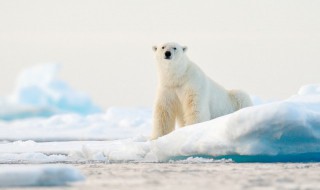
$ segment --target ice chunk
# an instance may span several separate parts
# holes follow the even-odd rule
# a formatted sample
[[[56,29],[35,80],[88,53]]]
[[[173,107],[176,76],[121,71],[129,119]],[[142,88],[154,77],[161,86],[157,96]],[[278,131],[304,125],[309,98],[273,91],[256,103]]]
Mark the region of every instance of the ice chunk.
[[[84,180],[84,176],[77,170],[69,166],[61,165],[40,165],[36,166],[26,165],[14,165],[10,166],[0,166],[0,187],[14,187],[37,186],[61,186],[66,185],[70,183]]]
[[[17,81],[17,85],[14,93],[7,98],[3,98],[0,101],[0,119],[9,120],[39,116],[37,117],[45,117],[60,113],[75,113],[85,115],[100,112],[100,109],[94,105],[90,98],[86,94],[74,90],[65,82],[61,80],[57,77],[60,67],[58,64],[44,64],[27,69],[21,73]]]

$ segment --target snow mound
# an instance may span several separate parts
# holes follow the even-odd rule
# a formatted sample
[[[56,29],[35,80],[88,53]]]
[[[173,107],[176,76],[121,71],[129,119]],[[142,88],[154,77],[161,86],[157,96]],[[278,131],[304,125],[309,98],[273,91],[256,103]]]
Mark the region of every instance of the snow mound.
[[[286,160],[293,160],[298,155],[304,154],[312,160],[316,154],[319,162],[320,159],[320,96],[316,97],[297,97],[284,101],[247,108],[226,116],[178,130],[156,141],[153,150],[159,160],[165,160],[169,157],[174,157],[192,155],[208,155],[216,157],[227,156],[236,160],[236,156],[232,157],[233,155],[248,156],[259,156],[254,159],[258,159],[262,156],[278,156],[279,160],[284,154]]]
[[[14,166],[1,166],[0,171],[0,187],[14,187],[37,186],[62,186],[67,185],[72,182],[75,182],[84,180],[83,175],[77,170],[69,166],[59,165],[44,165],[36,166],[16,165]]]
[[[16,89],[12,95],[6,98],[1,98],[0,103],[0,119],[9,120],[32,117],[47,117],[55,114],[64,113],[75,113],[85,115],[100,112],[99,108],[93,104],[89,97],[85,94],[74,90],[65,82],[59,79],[57,75],[60,69],[59,64],[45,64],[28,69],[22,72],[20,76],[18,77]]]
[[[320,95],[320,85],[318,84],[312,84],[308,85],[301,87],[298,93],[298,95]]]

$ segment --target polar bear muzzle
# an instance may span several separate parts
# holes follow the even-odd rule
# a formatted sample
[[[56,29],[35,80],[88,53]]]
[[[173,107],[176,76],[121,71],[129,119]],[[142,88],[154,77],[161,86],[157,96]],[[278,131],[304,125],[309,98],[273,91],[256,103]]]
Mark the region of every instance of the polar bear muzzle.
[[[171,59],[171,55],[172,55],[170,51],[166,51],[165,54],[165,59]]]

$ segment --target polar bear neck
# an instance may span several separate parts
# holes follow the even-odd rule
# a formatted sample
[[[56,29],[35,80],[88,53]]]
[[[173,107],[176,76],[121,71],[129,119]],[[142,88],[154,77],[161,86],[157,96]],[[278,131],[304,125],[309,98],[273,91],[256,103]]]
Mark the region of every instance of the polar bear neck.
[[[167,87],[178,87],[183,85],[187,80],[187,73],[192,64],[189,59],[185,56],[180,59],[173,62],[168,62],[162,63],[161,61],[158,65],[158,73],[160,84],[161,85]]]

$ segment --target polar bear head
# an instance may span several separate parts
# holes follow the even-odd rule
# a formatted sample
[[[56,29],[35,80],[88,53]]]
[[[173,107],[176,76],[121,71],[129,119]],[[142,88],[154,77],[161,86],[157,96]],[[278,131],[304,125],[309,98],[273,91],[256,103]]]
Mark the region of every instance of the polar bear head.
[[[178,45],[180,44],[174,43],[166,43],[157,46],[153,46],[153,50],[154,50],[156,54],[156,58],[158,62],[169,62],[167,63],[174,62],[179,62],[180,59],[186,56],[184,55],[185,51],[186,53],[187,47]]]

